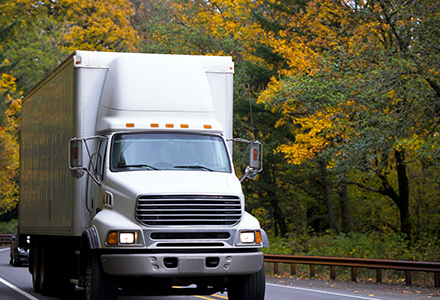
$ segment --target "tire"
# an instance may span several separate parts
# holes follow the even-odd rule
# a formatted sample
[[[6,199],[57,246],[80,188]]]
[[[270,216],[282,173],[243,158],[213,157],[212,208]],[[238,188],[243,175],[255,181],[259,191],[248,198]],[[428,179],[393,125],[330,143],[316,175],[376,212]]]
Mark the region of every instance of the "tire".
[[[42,284],[41,277],[41,259],[38,244],[34,244],[31,249],[30,254],[30,262],[29,266],[32,276],[32,282],[34,290],[37,293],[41,293],[41,288]]]
[[[21,263],[18,262],[17,259],[13,259],[13,263],[11,264],[15,267],[17,267],[21,266]]]
[[[85,273],[84,296],[84,300],[116,300],[117,298],[118,291],[117,278],[113,276],[105,273],[100,260],[100,256],[93,252],[89,251],[86,270]]]
[[[64,295],[68,295],[74,291],[75,285],[71,283],[68,273],[66,273],[66,267],[52,248],[48,247],[41,247],[39,257],[40,255],[39,271],[39,275],[36,276],[40,278],[41,293],[44,295],[53,296]]]
[[[229,278],[228,288],[227,286],[228,298],[230,300],[264,300],[265,294],[265,273],[264,264],[259,272],[253,274],[234,277]]]

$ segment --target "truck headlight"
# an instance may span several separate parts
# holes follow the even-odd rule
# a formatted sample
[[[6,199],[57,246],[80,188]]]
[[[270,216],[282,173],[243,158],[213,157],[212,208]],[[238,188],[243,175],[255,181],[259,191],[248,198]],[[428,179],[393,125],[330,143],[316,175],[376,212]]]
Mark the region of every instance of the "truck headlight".
[[[258,229],[257,231],[240,231],[240,242],[243,244],[261,244],[262,239],[261,238],[261,233]]]
[[[131,232],[127,232],[125,233],[120,233],[119,236],[119,240],[121,244],[133,244],[135,241],[135,233]]]
[[[125,231],[112,231],[108,233],[107,237],[106,244],[111,246],[122,245],[138,245],[139,243],[138,241],[139,237],[138,232],[134,231],[135,232]]]

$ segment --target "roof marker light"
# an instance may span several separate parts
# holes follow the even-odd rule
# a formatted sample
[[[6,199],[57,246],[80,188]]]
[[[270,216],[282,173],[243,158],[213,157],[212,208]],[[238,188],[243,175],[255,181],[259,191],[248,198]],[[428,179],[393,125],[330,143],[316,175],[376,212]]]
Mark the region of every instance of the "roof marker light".
[[[189,128],[189,125],[187,124],[181,124],[180,127],[183,128]]]
[[[150,124],[151,128],[158,128],[159,126],[159,124],[157,123],[152,123]]]
[[[213,127],[210,125],[204,125],[204,129],[210,129]]]
[[[166,124],[166,128],[174,128],[174,124]]]
[[[129,128],[134,128],[135,126],[135,124],[133,123],[126,123],[126,127]]]

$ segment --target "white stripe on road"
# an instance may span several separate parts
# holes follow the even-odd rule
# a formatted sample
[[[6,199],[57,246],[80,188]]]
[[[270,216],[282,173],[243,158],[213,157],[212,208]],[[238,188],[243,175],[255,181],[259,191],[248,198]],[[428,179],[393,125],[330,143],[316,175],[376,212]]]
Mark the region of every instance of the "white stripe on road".
[[[31,300],[39,300],[39,299],[28,293],[20,289],[7,281],[0,277],[0,282],[17,292],[27,298]]]
[[[360,296],[343,294],[331,292],[316,290],[312,289],[302,288],[290,286],[280,285],[276,284],[266,283],[267,286],[279,287],[283,288],[287,288],[305,291],[319,293],[345,297],[359,299],[367,299],[369,300],[374,299],[381,300],[372,296],[368,297],[364,297]]]

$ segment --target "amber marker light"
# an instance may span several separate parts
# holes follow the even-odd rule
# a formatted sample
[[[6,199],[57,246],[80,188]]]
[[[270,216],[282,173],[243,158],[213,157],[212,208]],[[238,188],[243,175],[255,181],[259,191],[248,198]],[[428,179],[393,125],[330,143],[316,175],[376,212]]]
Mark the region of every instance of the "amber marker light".
[[[213,127],[210,125],[204,125],[204,129],[210,129]]]
[[[174,128],[174,124],[166,124],[166,128]]]
[[[256,231],[256,242],[257,244],[261,244],[262,242],[261,233],[260,231]]]
[[[189,128],[189,125],[187,124],[181,124],[180,127],[183,128]]]
[[[129,128],[134,128],[135,126],[135,124],[133,123],[126,123],[126,127]]]
[[[158,128],[159,126],[159,124],[157,123],[152,123],[150,124],[151,128]]]
[[[118,243],[118,233],[116,232],[110,232],[108,235],[107,240],[107,244],[110,245],[117,245]]]

